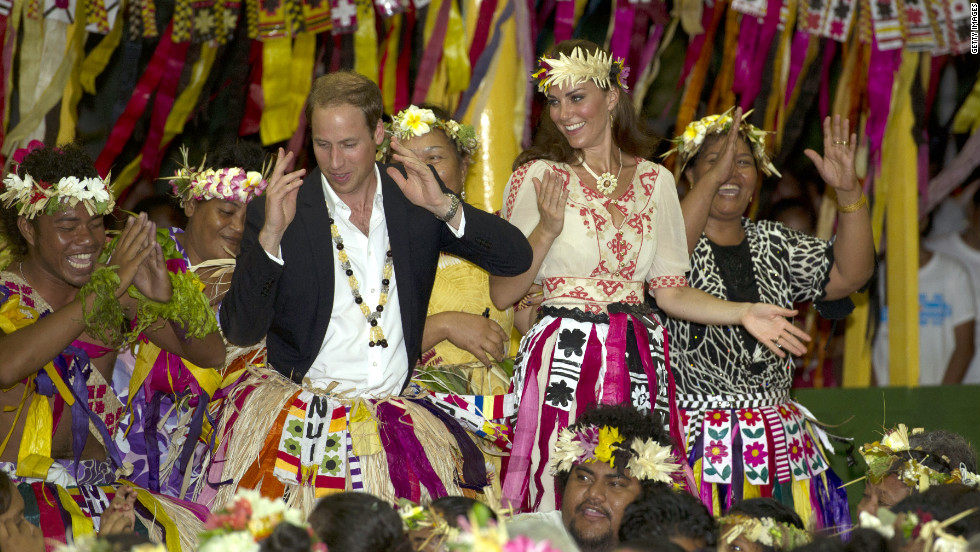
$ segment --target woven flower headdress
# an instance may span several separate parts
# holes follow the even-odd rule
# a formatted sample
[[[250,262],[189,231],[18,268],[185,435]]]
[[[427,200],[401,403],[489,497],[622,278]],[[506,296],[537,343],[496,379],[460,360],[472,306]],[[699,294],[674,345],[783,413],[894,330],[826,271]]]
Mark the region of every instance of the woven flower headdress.
[[[898,515],[885,508],[879,508],[876,516],[865,512],[860,512],[858,524],[861,528],[874,530],[887,540],[892,540],[896,535],[896,528],[905,543],[915,542],[919,545],[913,548],[925,552],[966,552],[970,549],[968,541],[964,537],[947,532],[947,528],[961,519],[976,513],[977,507],[967,510],[941,521],[934,519],[931,514],[924,512],[906,512],[900,524]]]
[[[234,167],[215,169],[204,169],[205,159],[196,169],[188,163],[188,149],[182,145],[180,151],[183,159],[180,168],[169,180],[174,194],[180,201],[182,207],[191,200],[205,201],[215,199],[241,202],[247,204],[253,199],[263,193],[268,184],[263,175],[268,170],[267,166],[263,172],[249,171],[239,167]]]
[[[675,174],[681,174],[688,163],[701,148],[707,136],[726,133],[730,130],[734,121],[732,114],[734,107],[720,115],[710,115],[688,124],[683,133],[671,141],[675,146],[661,157],[665,158],[676,152],[679,158]],[[739,127],[739,132],[748,142],[759,167],[766,176],[781,176],[780,172],[775,168],[766,149],[766,136],[770,133],[746,122],[745,118],[750,114],[751,110],[744,114]]]
[[[776,521],[770,517],[756,518],[738,514],[732,514],[718,519],[718,526],[729,525],[728,529],[722,534],[721,538],[730,545],[740,536],[744,536],[746,540],[764,545],[779,551],[787,551],[811,542],[810,534],[790,524]]]
[[[110,190],[108,177],[104,180],[98,177],[79,178],[74,176],[63,177],[57,182],[49,182],[42,180],[37,180],[28,173],[22,177],[12,171],[3,178],[3,189],[0,198],[5,208],[16,206],[18,214],[31,220],[39,214],[52,214],[66,207],[73,208],[80,203],[84,205],[89,215],[105,215],[111,212],[114,206],[114,199]],[[34,140],[28,147],[17,150],[12,157],[19,164],[27,154],[36,149],[43,148],[43,144]]]
[[[614,82],[625,90],[629,90],[626,81],[629,74],[629,69],[621,58],[613,58],[612,55],[600,49],[595,52],[587,52],[580,47],[575,47],[570,55],[560,53],[558,58],[551,58],[543,56],[538,60],[539,69],[532,74],[532,78],[537,81],[539,92],[546,93],[551,86],[557,86],[576,85],[591,79],[600,89],[608,90]]]
[[[879,483],[890,473],[895,473],[904,484],[921,492],[925,491],[933,484],[945,484],[957,482],[974,487],[980,487],[980,479],[962,463],[958,469],[953,465],[950,473],[940,472],[923,463],[922,459],[927,456],[934,456],[918,447],[911,447],[909,437],[923,432],[923,428],[915,428],[910,432],[905,424],[899,424],[897,427],[886,433],[881,440],[865,444],[858,449],[868,466],[867,478],[873,483]],[[948,463],[948,458],[943,457],[939,459]],[[893,467],[898,463],[897,468]]]
[[[646,480],[672,484],[681,471],[681,467],[674,457],[669,446],[662,445],[653,439],[634,438],[628,448],[621,446],[626,439],[620,435],[618,428],[606,426],[598,427],[592,425],[575,429],[565,428],[559,434],[555,449],[551,457],[550,466],[552,474],[570,471],[575,464],[598,462],[608,463],[610,467],[615,468],[615,452],[626,449],[631,456],[625,468],[630,470],[632,476],[640,480]]]
[[[443,131],[462,155],[466,157],[472,157],[480,147],[480,142],[473,126],[459,123],[453,119],[444,120],[438,118],[432,110],[411,105],[399,112],[392,119],[392,123],[385,123],[386,138],[379,148],[378,159],[386,158],[390,149],[390,135],[402,140],[425,135],[435,129],[439,129]]]
[[[259,547],[258,543],[270,536],[280,523],[286,523],[307,530],[313,542],[309,552],[328,552],[325,543],[316,542],[312,530],[299,510],[287,507],[282,500],[271,500],[261,496],[258,491],[242,489],[238,491],[230,504],[223,509],[211,515],[205,525],[206,531],[199,535],[200,552],[258,552]]]

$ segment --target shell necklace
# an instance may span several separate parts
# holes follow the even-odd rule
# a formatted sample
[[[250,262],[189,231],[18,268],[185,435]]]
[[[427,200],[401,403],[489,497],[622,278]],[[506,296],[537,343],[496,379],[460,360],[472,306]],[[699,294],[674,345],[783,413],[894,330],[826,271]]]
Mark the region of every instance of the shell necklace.
[[[343,240],[327,206],[327,219],[330,226],[331,234],[337,253],[337,257],[342,269],[347,277],[354,301],[365,317],[370,326],[369,335],[370,333],[369,347],[379,346],[387,349],[388,343],[380,325],[380,319],[388,299],[390,283],[393,272],[393,259],[390,244],[387,249],[382,274],[382,281],[379,303],[373,311],[365,302],[359,291],[359,283],[353,272],[349,259],[344,248]]]
[[[596,190],[607,197],[611,196],[618,186],[618,180],[621,175],[623,166],[622,161],[622,150],[619,148],[619,159],[620,167],[615,177],[609,172],[603,172],[602,175],[597,175],[589,166],[585,160],[584,154],[580,159],[582,165],[586,172],[596,180]]]

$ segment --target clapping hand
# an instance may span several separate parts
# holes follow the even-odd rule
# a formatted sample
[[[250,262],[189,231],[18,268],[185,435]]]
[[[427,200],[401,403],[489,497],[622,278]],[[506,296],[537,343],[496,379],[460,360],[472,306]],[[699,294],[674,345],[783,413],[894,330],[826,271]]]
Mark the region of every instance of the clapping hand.
[[[135,525],[135,502],[137,497],[135,489],[127,485],[123,485],[118,488],[115,495],[108,508],[101,515],[99,534],[101,536],[132,532]]]
[[[29,523],[22,517],[18,519],[8,519],[0,522],[0,550],[7,551],[7,550],[21,552],[45,552],[45,547],[43,533],[39,528]],[[17,492],[15,488],[13,492]]]
[[[130,217],[121,233],[117,244],[111,255],[107,264],[118,266],[117,274],[121,280],[116,292],[117,298],[122,297],[128,288],[134,281],[144,262],[153,251],[155,225],[147,219],[146,212],[134,217]]]
[[[151,221],[148,234],[153,238],[144,262],[140,266],[133,280],[133,285],[148,298],[154,301],[165,303],[171,299],[172,287],[161,246],[155,239],[156,232],[155,226]]]
[[[803,152],[814,164],[824,181],[836,190],[839,195],[862,191],[860,185],[856,178],[854,162],[857,147],[856,134],[849,133],[849,120],[838,115],[832,117],[826,117],[823,122],[823,143],[824,156],[811,149],[807,149]]]
[[[535,189],[538,209],[540,217],[539,227],[546,232],[549,237],[555,238],[562,233],[565,209],[568,197],[568,192],[564,187],[562,179],[550,171],[546,171],[541,180],[534,178],[533,182]]]

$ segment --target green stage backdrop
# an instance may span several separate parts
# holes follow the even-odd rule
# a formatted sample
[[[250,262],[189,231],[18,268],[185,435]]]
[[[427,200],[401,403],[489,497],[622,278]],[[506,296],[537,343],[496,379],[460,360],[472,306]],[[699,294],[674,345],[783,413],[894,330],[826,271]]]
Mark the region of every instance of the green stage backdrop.
[[[980,442],[980,385],[912,388],[897,387],[852,389],[794,389],[795,398],[805,406],[822,422],[828,425],[828,432],[842,437],[853,438],[855,466],[849,467],[843,453],[845,447],[836,443],[837,453],[830,458],[831,466],[846,484],[862,476],[866,467],[856,450],[861,444],[880,439],[884,429],[904,422],[909,428],[922,427],[927,430],[942,429],[956,432],[967,438],[976,451]],[[860,482],[846,487],[853,512],[863,493],[864,483]]]

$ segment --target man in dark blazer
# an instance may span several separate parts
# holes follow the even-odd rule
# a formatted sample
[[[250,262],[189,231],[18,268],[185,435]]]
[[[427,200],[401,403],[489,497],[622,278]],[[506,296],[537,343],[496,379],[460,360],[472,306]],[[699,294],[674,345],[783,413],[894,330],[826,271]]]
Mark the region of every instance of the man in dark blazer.
[[[444,187],[433,171],[397,142],[392,145],[398,165],[375,164],[373,155],[384,137],[380,91],[373,82],[355,73],[339,72],[315,80],[307,106],[318,168],[303,180],[304,171],[284,172],[293,156],[280,151],[264,200],[249,205],[242,246],[230,288],[222,302],[219,321],[229,342],[246,347],[267,337],[269,365],[297,383],[307,382],[323,388],[336,381],[342,389],[374,396],[394,395],[406,384],[421,353],[422,334],[440,250],[471,260],[495,275],[517,275],[529,269],[533,252],[521,232],[506,221],[461,202]]]

